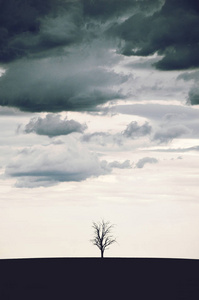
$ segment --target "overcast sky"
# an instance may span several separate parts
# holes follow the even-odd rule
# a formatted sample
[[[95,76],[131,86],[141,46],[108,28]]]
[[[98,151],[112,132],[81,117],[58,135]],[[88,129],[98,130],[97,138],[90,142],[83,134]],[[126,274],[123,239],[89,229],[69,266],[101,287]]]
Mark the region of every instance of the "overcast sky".
[[[92,222],[103,218],[116,225],[113,232],[119,243],[112,245],[105,255],[112,257],[142,257],[199,258],[199,204],[198,199],[199,163],[199,6],[196,0],[53,0],[32,1],[8,0],[0,2],[0,147],[0,258],[43,257],[93,257],[100,256],[99,250],[91,244],[92,232]]]

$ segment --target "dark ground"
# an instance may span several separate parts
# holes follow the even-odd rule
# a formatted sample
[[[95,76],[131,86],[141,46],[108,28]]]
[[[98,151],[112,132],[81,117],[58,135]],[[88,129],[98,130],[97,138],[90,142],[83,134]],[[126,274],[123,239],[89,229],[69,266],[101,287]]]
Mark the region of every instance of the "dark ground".
[[[162,300],[195,299],[199,300],[199,260],[179,259],[125,258],[45,258],[41,259],[14,259],[0,260],[0,300],[8,299],[13,300],[24,299],[28,300],[63,299],[112,299],[120,299],[124,300],[129,299],[145,299],[150,300],[157,299]]]

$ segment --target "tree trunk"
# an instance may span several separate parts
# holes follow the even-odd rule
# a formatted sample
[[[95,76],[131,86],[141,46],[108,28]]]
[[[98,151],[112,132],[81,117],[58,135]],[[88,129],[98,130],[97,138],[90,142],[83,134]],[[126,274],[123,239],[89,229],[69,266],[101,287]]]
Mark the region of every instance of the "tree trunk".
[[[101,258],[105,257],[103,255],[104,251],[102,249],[101,252]]]

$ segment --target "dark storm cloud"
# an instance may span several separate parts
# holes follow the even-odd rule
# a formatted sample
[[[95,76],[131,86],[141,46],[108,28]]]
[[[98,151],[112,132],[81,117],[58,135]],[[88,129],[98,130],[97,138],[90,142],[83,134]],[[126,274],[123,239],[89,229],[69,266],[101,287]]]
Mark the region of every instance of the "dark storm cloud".
[[[98,34],[95,26],[100,27],[96,23],[96,18],[100,24],[103,19],[109,21],[114,17],[122,17],[126,14],[133,13],[140,10],[150,12],[158,9],[161,5],[162,1],[158,0],[143,0],[139,1],[133,0],[111,0],[107,1],[103,0],[45,0],[41,1],[35,0],[29,0],[25,1],[17,0],[8,0],[6,1],[0,1],[0,62],[5,63],[24,57],[51,55],[49,51],[56,49],[53,55],[58,55],[59,52],[57,48],[61,46],[69,46],[80,42],[86,38],[95,38]]]
[[[157,10],[162,6],[163,0],[138,0],[140,1],[134,0],[100,0],[82,0],[84,13],[85,15],[90,17],[91,18],[95,18],[102,20],[108,20],[115,17],[118,18],[124,15],[128,16],[138,11],[142,11],[148,14],[153,12]]]
[[[197,1],[193,0],[142,0],[138,1],[134,0],[64,0],[43,0],[45,1],[31,0],[24,1],[16,0],[0,1],[0,61],[4,63],[9,62],[22,57],[31,57],[31,55],[47,56],[46,51],[50,51],[56,48],[54,55],[58,55],[63,49],[56,49],[60,47],[74,45],[85,40],[93,39],[98,36],[99,28],[106,21],[110,25],[102,31],[110,37],[115,37],[121,40],[120,52],[125,55],[134,55],[147,56],[156,53],[163,56],[162,60],[154,64],[159,69],[166,70],[185,69],[199,66],[198,50],[199,34],[199,6]]]
[[[122,23],[113,27],[111,32],[117,36],[119,36],[123,42],[120,49],[121,53],[128,56],[132,55],[143,56],[148,56],[156,53],[164,57],[158,62],[154,63],[156,68],[162,70],[176,70],[194,68],[199,67],[199,6],[198,1],[192,0],[166,0],[165,3],[160,10],[151,15],[147,16],[143,13],[134,14]]]
[[[185,69],[199,66],[199,33],[198,5],[196,1],[176,0],[158,0],[112,0],[108,1],[102,0],[46,0],[42,1],[32,0],[23,1],[19,0],[0,0],[0,62],[6,70],[0,79],[0,105],[5,106],[16,107],[24,111],[37,112],[45,111],[52,112],[58,112],[64,110],[92,111],[99,105],[111,100],[122,99],[126,97],[120,85],[129,78],[107,70],[109,66],[118,63],[113,59],[114,54],[111,50],[116,49],[124,55],[135,55],[146,56],[156,53],[163,56],[162,60],[155,63],[156,68],[164,70]],[[190,94],[191,103],[197,102],[197,90]],[[91,56],[96,52],[96,58]]]
[[[72,55],[68,58],[58,58],[42,60],[24,61],[13,64],[8,70],[0,79],[0,104],[4,106],[12,106],[17,107],[24,111],[39,112],[45,111],[54,112],[69,110],[73,111],[90,110],[94,109],[97,105],[102,104],[110,100],[120,99],[125,97],[121,89],[123,83],[128,80],[128,76],[120,75],[95,65],[87,66],[85,60],[80,56],[76,58]]]
[[[135,167],[138,168],[142,168],[146,165],[144,164],[151,164],[158,163],[158,160],[155,158],[149,157],[145,157],[141,159],[137,162]]]
[[[119,75],[107,69],[114,61],[113,54],[110,58],[109,47],[103,38],[96,42],[93,32],[99,35],[100,30],[100,25],[91,30],[86,21],[84,10],[84,3],[79,0],[63,0],[37,1],[29,0],[25,1],[15,0],[0,1],[0,60],[6,70],[0,79],[0,105],[5,106],[16,107],[23,111],[38,112],[46,111],[51,112],[59,112],[65,110],[76,110],[80,111],[85,110],[89,111],[94,109],[98,105],[105,103],[111,100],[120,99],[125,97],[121,89],[121,84],[128,79],[127,76]],[[95,20],[90,23],[94,24]]]
[[[122,133],[125,137],[132,138],[132,139],[148,135],[151,133],[152,128],[149,124],[148,122],[144,122],[146,123],[142,125],[137,125],[139,124],[135,121],[133,121],[129,124],[128,124],[126,128]]]
[[[37,54],[41,55],[43,51],[49,50],[57,47],[61,45],[68,45],[75,42],[80,39],[81,31],[81,15],[79,11],[79,5],[78,1],[46,0],[42,1],[34,0],[20,1],[22,0],[8,0],[0,2],[0,62],[6,63],[25,56],[31,57],[29,55]]]
[[[84,124],[81,124],[78,122],[74,120],[67,120],[66,117],[63,121],[60,117],[60,115],[54,114],[47,114],[45,118],[37,117],[39,118],[32,118],[29,123],[25,126],[24,132],[27,133],[35,133],[39,135],[46,135],[50,137],[58,136],[63,135],[67,135],[74,132],[83,133],[83,131],[88,127]]]

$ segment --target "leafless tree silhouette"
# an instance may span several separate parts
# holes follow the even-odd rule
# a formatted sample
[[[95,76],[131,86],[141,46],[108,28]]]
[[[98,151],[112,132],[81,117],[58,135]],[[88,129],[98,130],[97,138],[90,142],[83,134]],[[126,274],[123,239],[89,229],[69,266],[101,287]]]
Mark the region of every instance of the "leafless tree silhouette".
[[[104,252],[107,247],[116,242],[116,240],[111,234],[112,229],[114,226],[115,225],[111,225],[110,222],[105,222],[103,219],[102,221],[97,223],[93,222],[93,224],[92,226],[94,230],[94,238],[90,241],[99,248],[101,252],[101,258],[105,257],[104,256]]]

